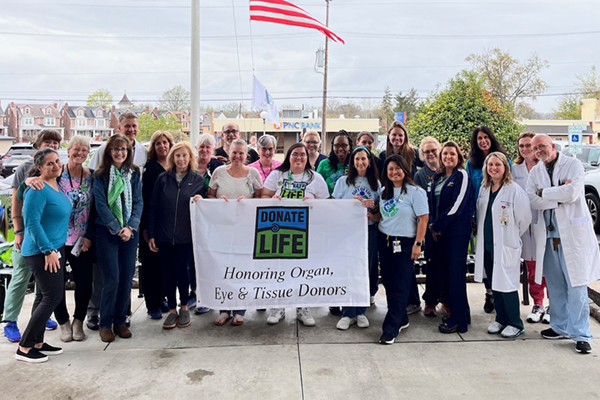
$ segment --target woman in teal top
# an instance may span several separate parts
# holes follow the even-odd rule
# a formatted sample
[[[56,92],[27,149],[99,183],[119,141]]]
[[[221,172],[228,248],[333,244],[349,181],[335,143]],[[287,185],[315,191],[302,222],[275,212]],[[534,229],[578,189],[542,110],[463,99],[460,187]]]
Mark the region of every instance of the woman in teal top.
[[[27,327],[21,339],[15,358],[21,361],[36,363],[45,362],[48,354],[60,354],[63,350],[43,342],[46,322],[56,307],[64,297],[64,268],[65,262],[64,245],[67,239],[68,222],[72,209],[71,202],[58,187],[57,178],[62,174],[62,164],[57,152],[51,148],[44,148],[36,153],[30,174],[40,173],[45,187],[41,190],[26,190],[24,198],[23,213],[25,231],[22,252],[34,275],[37,287],[36,297],[33,306],[33,312]]]
[[[330,196],[331,196],[335,187],[337,180],[341,177],[347,174],[348,166],[350,157],[348,156],[352,151],[352,141],[348,133],[344,130],[340,130],[332,139],[332,146],[327,160],[320,163],[317,169],[318,173],[323,176],[327,184]]]

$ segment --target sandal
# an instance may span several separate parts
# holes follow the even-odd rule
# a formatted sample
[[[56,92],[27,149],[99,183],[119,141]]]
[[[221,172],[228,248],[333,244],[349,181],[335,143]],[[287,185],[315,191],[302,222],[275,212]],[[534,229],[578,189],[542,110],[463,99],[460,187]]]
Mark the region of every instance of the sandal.
[[[218,326],[222,326],[226,324],[228,320],[232,318],[230,314],[224,312],[219,315],[219,316],[214,322],[214,324]]]
[[[235,314],[233,319],[231,323],[231,325],[238,326],[243,325],[244,321],[244,320],[243,316],[239,314]]]

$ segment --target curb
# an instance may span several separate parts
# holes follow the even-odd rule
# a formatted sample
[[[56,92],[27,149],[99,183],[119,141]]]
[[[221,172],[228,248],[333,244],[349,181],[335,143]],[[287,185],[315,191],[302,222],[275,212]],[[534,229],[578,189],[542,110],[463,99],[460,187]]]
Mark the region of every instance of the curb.
[[[589,307],[590,309],[590,316],[596,320],[596,321],[600,322],[600,293],[597,291],[588,286],[588,295],[590,299]]]

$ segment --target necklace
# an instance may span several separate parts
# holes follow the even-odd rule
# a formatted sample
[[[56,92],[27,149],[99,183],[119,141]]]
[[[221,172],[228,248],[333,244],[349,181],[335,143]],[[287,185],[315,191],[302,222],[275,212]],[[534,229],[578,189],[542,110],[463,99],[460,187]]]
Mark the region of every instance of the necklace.
[[[259,161],[258,163],[263,175],[265,178],[265,180],[272,171],[272,162],[270,163],[269,168],[269,174],[266,173],[262,166],[261,162]]]

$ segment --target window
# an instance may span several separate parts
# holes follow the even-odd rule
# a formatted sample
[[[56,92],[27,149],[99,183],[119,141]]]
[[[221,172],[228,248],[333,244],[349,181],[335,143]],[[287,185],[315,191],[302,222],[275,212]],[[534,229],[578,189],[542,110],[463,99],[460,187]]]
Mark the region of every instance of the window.
[[[22,120],[22,124],[25,125],[33,125],[33,118],[31,117],[24,117]]]
[[[96,119],[95,124],[96,127],[103,127],[105,126],[105,122],[104,119]]]
[[[182,120],[185,120],[186,118],[185,114],[182,114]]]
[[[46,110],[46,114],[49,115],[53,114],[52,113],[52,111],[50,107],[49,106]]]
[[[80,116],[84,116],[84,111],[82,110],[78,110],[77,115]]]
[[[26,108],[24,109],[25,113],[26,114],[30,114],[30,108]]]
[[[98,110],[96,114],[96,115],[98,118],[102,117],[102,110]]]
[[[78,119],[77,122],[77,127],[85,127],[86,125],[86,120],[84,119]]]
[[[44,123],[44,125],[49,126],[55,126],[56,122],[55,123],[55,118],[45,118]]]

